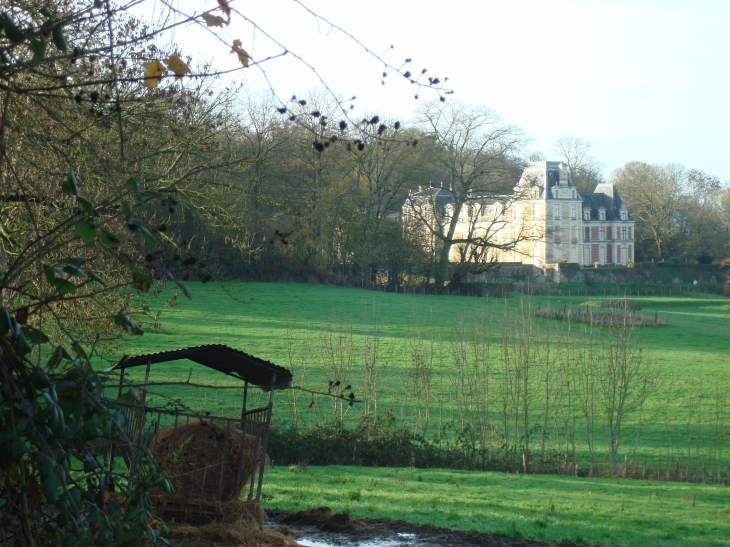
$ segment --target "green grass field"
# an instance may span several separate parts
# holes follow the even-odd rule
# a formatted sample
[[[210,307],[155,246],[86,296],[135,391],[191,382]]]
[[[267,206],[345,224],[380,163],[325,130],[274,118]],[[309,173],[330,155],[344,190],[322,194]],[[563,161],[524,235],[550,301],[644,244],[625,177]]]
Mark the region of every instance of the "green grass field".
[[[415,330],[440,342],[442,368],[433,368],[432,385],[441,398],[432,397],[430,431],[437,429],[439,411],[445,425],[456,410],[448,375],[451,365],[451,339],[456,323],[473,321],[477,317],[486,318],[486,333],[494,340],[500,339],[500,319],[512,316],[527,305],[575,306],[597,305],[601,298],[580,296],[518,298],[505,300],[467,297],[408,295],[317,285],[273,283],[237,283],[225,287],[191,283],[192,301],[179,297],[177,306],[163,309],[160,328],[146,327],[146,335],[126,341],[122,353],[136,354],[210,343],[224,343],[294,370],[295,382],[317,390],[326,390],[328,380],[339,374],[360,396],[363,384],[363,347],[377,329],[381,352],[378,410],[392,410],[405,426],[415,420],[414,400],[408,389],[409,343],[413,343]],[[727,386],[730,337],[727,300],[715,295],[686,293],[668,297],[634,297],[642,308],[641,313],[669,312],[669,326],[636,329],[645,351],[665,377],[664,391],[647,404],[635,461],[645,457],[657,467],[684,457],[697,461],[712,456],[714,463],[724,476],[730,454],[730,410],[718,387]],[[220,414],[235,414],[240,407],[240,392],[176,387],[168,390],[191,406]],[[297,403],[304,424],[333,420],[334,406],[325,398],[309,409],[309,395],[301,395]],[[190,363],[176,363],[155,368],[153,379],[179,381],[189,377]],[[191,382],[231,384],[231,379],[193,367]],[[279,421],[290,419],[292,393],[279,394],[276,416]],[[575,425],[578,452],[585,452],[581,419]],[[633,450],[636,430],[627,429],[624,439],[625,451]],[[556,328],[558,322],[545,319],[533,319],[537,328]],[[603,431],[596,431],[598,452],[606,452]],[[357,419],[359,410],[357,406],[346,417],[352,425]],[[579,332],[571,343],[583,344],[587,336]],[[605,328],[599,327],[593,330],[597,338],[605,336]],[[711,416],[719,416],[710,432]],[[121,356],[117,353],[108,357],[113,362]],[[326,333],[336,333],[327,341]]]
[[[357,517],[384,517],[451,528],[558,541],[621,546],[728,545],[730,534],[730,487],[650,481],[435,470],[331,467],[292,471],[280,466],[267,471],[264,505],[289,509],[328,505],[338,511],[348,509]],[[497,339],[501,336],[499,319],[516,314],[527,302],[518,298],[505,300],[394,294],[317,285],[242,283],[226,286],[191,284],[192,300],[178,299],[178,306],[163,309],[160,329],[147,326],[145,336],[129,339],[108,360],[115,363],[122,353],[136,354],[210,343],[223,343],[293,369],[296,383],[325,390],[332,371],[332,359],[323,348],[327,333],[339,333],[332,340],[349,340],[354,354],[347,379],[360,394],[363,347],[376,326],[382,348],[390,348],[390,362],[382,369],[378,411],[392,410],[410,424],[414,416],[413,402],[403,395],[407,381],[408,345],[416,328],[443,341],[444,362],[449,364],[449,341],[456,323],[479,316],[491,318],[489,335]],[[640,329],[644,349],[673,383],[667,413],[652,409],[652,421],[643,430],[637,453],[661,464],[683,456],[687,444],[686,402],[699,393],[706,395],[705,405],[694,410],[709,413],[712,390],[727,381],[730,338],[727,300],[703,293],[668,297],[635,297],[644,313],[669,312],[669,327]],[[236,415],[240,408],[240,391],[174,387],[166,390],[190,406],[220,414]],[[302,395],[298,403],[305,424],[332,419],[333,406],[321,397],[313,409],[308,409],[309,395]],[[191,372],[190,362],[162,365],[153,369],[153,380],[184,381]],[[595,297],[534,297],[529,304],[584,306],[601,300]],[[707,445],[706,430],[690,427],[691,457],[702,458]],[[231,385],[232,379],[193,367],[191,382]],[[289,392],[278,394],[275,414],[280,422],[289,419],[292,399]],[[437,369],[431,382],[448,394],[452,387]],[[730,446],[726,446],[719,463],[725,483]],[[578,451],[585,457],[581,423],[577,422]],[[727,419],[722,425],[723,442],[730,443]],[[556,325],[555,320],[535,319],[537,326]],[[347,418],[353,423],[359,415],[358,405]],[[446,413],[453,412],[454,401],[445,399]],[[603,336],[606,330],[598,327],[596,336]],[[624,439],[631,449],[634,438]],[[574,343],[584,343],[580,334]]]
[[[177,307],[163,310],[161,329],[148,329],[143,337],[130,339],[124,346],[124,353],[150,352],[206,343],[225,343],[282,365],[287,363],[287,327],[293,330],[295,336],[308,332],[315,334],[334,325],[350,324],[356,334],[367,334],[376,320],[383,336],[396,339],[405,337],[414,324],[448,335],[457,319],[467,313],[485,309],[498,316],[503,312],[503,301],[509,311],[519,305],[519,299],[509,300],[445,296],[404,295],[318,285],[277,283],[240,283],[232,286],[233,298],[216,285],[191,283],[193,300],[180,299]],[[682,296],[662,297],[633,297],[642,305],[642,312],[650,314],[656,311],[670,312],[670,327],[645,330],[641,333],[646,347],[657,361],[673,372],[703,376],[709,380],[728,371],[730,340],[730,311],[726,298],[714,295],[688,293]],[[579,306],[596,301],[597,297],[532,297],[535,303],[557,302]]]
[[[350,511],[354,517],[400,519],[417,524],[558,542],[566,539],[579,544],[628,547],[681,546],[730,546],[730,495],[727,488],[681,483],[579,478],[564,476],[524,475],[440,470],[361,468],[331,466],[289,470],[285,466],[267,469],[264,507],[295,510],[326,505],[337,511]]]

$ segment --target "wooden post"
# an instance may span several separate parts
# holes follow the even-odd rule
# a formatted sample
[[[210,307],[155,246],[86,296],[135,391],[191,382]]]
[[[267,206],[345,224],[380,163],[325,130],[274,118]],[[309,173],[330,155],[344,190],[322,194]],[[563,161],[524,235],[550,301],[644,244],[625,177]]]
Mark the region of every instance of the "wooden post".
[[[149,378],[151,364],[151,360],[147,362],[144,383],[144,387],[140,397],[142,406],[140,420],[138,427],[139,433],[139,446],[142,447],[145,441],[144,437],[146,417],[146,402],[147,386]]]
[[[243,428],[243,424],[244,416],[247,410],[247,399],[248,383],[247,380],[244,384],[244,389],[242,405],[242,429],[245,434],[245,430]]]
[[[109,453],[109,465],[108,469],[110,474],[113,470],[113,467],[115,455],[115,449],[116,445],[113,443],[111,443],[111,447]],[[125,369],[123,367],[120,372],[120,375],[117,400],[121,397],[125,373]],[[103,487],[101,494],[103,500],[103,498],[105,489]],[[730,462],[729,464],[728,469],[730,473]]]
[[[259,502],[261,494],[266,455],[267,450],[270,427],[274,398],[274,388],[276,381],[276,372],[272,376],[271,390],[270,393],[269,402],[264,429],[262,443],[262,451],[260,459],[259,476],[256,499]]]
[[[525,474],[527,474],[527,463],[526,454],[524,453],[522,454],[523,472]]]

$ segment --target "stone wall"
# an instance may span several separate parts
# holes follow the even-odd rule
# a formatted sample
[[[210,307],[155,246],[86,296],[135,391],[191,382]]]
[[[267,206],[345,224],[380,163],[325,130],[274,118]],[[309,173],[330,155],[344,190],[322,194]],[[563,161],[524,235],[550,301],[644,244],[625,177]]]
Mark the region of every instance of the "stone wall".
[[[696,281],[698,285],[723,287],[725,279],[725,274],[719,265],[679,264],[656,262],[636,263],[632,268],[612,266],[603,266],[598,268],[582,267],[576,264],[561,264],[555,265],[559,274],[557,281],[561,283],[590,283],[613,284],[641,283],[654,284],[692,284]]]
[[[531,264],[516,263],[500,263],[488,272],[477,274],[468,274],[468,282],[481,283],[489,283],[516,282],[532,280],[541,281],[545,280],[541,269]]]

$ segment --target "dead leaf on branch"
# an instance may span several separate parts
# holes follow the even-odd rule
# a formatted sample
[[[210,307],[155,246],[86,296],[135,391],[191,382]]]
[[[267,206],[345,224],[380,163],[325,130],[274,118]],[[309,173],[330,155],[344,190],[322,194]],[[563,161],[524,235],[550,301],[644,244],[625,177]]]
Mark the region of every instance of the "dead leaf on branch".
[[[202,13],[202,17],[208,27],[223,27],[224,24],[229,24],[230,18],[228,22],[222,17],[213,15],[209,13]]]
[[[242,48],[242,44],[241,40],[237,39],[233,43],[231,53],[236,53],[241,64],[245,67],[249,67],[250,58],[249,54]]]
[[[230,22],[230,8],[228,4],[228,0],[217,0],[220,7],[224,14],[228,17],[228,21]]]
[[[186,74],[191,72],[189,66],[184,62],[182,60],[179,55],[173,54],[167,59],[166,63],[169,69],[173,71],[175,75],[175,79],[178,80],[182,78]]]
[[[149,89],[155,88],[160,82],[162,75],[166,74],[167,70],[160,61],[155,60],[142,65],[145,67],[144,78],[144,84]]]

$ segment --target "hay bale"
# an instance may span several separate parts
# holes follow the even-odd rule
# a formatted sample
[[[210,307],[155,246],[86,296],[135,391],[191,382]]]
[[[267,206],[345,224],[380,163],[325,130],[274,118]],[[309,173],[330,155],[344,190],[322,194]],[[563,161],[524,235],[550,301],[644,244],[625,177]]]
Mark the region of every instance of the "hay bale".
[[[251,474],[261,452],[261,444],[257,437],[247,434],[243,444],[243,433],[239,430],[231,427],[227,428],[208,420],[200,420],[192,423],[171,425],[160,430],[150,443],[150,449],[159,462],[166,463],[170,461],[174,452],[178,450],[177,458],[166,471],[173,488],[172,496],[158,496],[170,501],[229,501],[237,498],[239,494],[239,486],[244,484]]]

